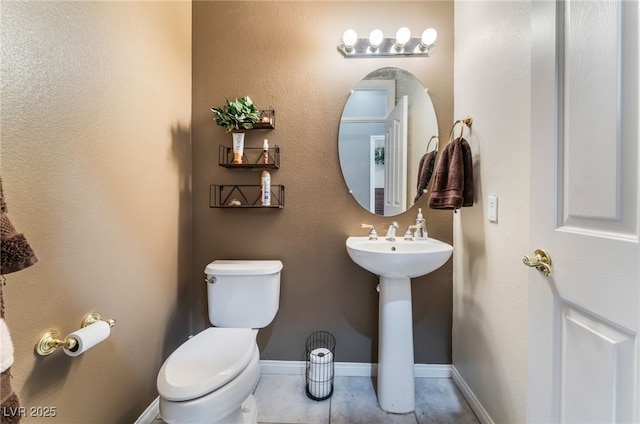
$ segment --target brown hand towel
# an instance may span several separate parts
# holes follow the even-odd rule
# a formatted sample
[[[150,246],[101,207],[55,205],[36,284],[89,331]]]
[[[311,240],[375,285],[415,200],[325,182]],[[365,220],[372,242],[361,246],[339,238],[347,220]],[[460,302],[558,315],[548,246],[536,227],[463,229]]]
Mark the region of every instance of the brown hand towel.
[[[448,144],[440,155],[436,168],[429,200],[429,207],[435,209],[456,209],[473,205],[474,197],[474,188],[472,155],[470,147],[466,139],[459,137]]]
[[[419,199],[424,193],[432,176],[434,169],[435,163],[436,151],[432,151],[424,154],[421,159],[419,165],[418,171],[417,188],[417,192],[414,201],[415,204]]]
[[[27,241],[24,235],[18,233],[12,224],[7,214],[7,205],[5,201],[2,186],[2,181],[0,177],[0,274],[4,275],[21,270],[36,263],[38,259],[35,253]]]
[[[0,373],[0,423],[5,424],[15,424],[20,421],[22,414],[18,397],[12,389],[10,379],[11,379],[10,368],[4,372]]]

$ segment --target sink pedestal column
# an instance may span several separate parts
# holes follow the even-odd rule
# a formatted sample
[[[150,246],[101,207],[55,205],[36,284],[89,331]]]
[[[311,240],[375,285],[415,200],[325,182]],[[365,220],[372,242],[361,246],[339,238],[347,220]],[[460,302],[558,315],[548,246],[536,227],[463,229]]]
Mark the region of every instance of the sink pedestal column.
[[[411,292],[411,283],[409,278],[380,277],[379,320],[378,377],[377,385],[379,406],[386,411],[396,413],[408,413],[414,411],[415,407],[414,362]]]

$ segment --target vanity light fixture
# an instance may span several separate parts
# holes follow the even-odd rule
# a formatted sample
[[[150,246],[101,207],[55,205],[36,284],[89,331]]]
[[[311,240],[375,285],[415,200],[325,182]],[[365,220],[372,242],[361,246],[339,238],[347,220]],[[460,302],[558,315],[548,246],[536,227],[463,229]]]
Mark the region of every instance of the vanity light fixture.
[[[434,28],[427,28],[420,37],[412,37],[410,29],[406,27],[402,27],[396,32],[395,37],[384,37],[383,32],[379,29],[375,29],[371,31],[368,38],[359,38],[355,30],[351,29],[346,30],[343,36],[342,42],[338,46],[338,51],[346,58],[379,57],[410,56],[430,56],[436,48],[437,32]]]

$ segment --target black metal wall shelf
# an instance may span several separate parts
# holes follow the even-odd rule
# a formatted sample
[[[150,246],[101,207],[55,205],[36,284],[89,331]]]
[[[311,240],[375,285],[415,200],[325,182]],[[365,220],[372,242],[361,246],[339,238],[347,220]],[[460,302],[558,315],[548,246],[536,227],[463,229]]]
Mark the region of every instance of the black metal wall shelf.
[[[271,185],[271,205],[266,206],[261,204],[261,185],[210,185],[210,207],[213,208],[273,208],[280,209],[284,207],[284,185]]]
[[[257,147],[244,147],[243,152],[243,163],[239,164],[233,162],[233,148],[221,145],[219,147],[219,165],[226,168],[247,169],[257,170],[264,169],[279,169],[280,165],[280,148],[277,146],[268,149],[266,161],[264,155],[264,149]]]
[[[254,123],[252,129],[275,129],[275,110],[270,106],[269,108],[264,110],[260,110],[260,117],[259,121]]]

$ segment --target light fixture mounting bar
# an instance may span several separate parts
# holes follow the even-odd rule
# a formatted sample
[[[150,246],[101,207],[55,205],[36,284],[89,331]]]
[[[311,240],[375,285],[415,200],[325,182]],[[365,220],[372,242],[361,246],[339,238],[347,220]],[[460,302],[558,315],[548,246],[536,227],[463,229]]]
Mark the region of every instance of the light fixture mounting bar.
[[[435,43],[425,48],[421,43],[421,37],[411,37],[407,43],[401,48],[396,48],[396,38],[384,38],[382,42],[377,49],[372,49],[368,38],[358,38],[353,47],[348,49],[343,42],[338,45],[338,51],[346,58],[401,57],[407,57],[411,56],[422,57],[429,57],[435,51],[436,47]]]

